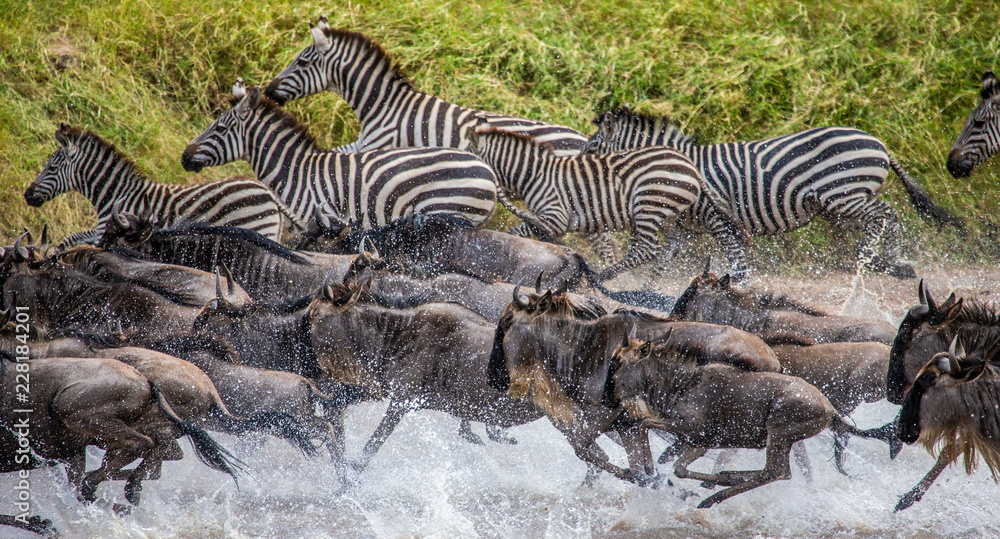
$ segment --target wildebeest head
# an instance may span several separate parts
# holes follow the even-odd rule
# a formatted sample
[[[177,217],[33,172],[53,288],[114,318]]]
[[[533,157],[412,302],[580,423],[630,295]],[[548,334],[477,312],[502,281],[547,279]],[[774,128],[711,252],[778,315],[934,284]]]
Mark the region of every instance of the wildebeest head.
[[[106,223],[104,232],[97,245],[105,248],[116,247],[135,249],[144,243],[150,238],[157,226],[151,217],[151,213],[147,211],[143,212],[139,215],[121,211],[121,200],[114,205],[111,216]]]
[[[951,339],[957,330],[952,324],[963,311],[963,298],[957,298],[953,292],[940,306],[933,298],[925,282],[922,279],[918,287],[919,304],[909,310],[900,325],[891,347],[889,367],[887,374],[887,399],[894,404],[901,404],[906,389],[916,377],[916,372],[937,353],[946,350]]]

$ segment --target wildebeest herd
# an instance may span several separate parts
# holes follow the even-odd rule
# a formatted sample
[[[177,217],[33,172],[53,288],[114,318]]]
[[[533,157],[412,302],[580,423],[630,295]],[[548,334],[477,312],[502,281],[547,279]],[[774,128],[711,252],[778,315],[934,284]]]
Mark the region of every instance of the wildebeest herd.
[[[236,82],[231,106],[182,153],[183,166],[192,172],[243,158],[258,178],[236,178],[181,188],[153,183],[113,146],[92,132],[63,124],[55,134],[59,147],[23,195],[35,207],[65,191],[78,190],[95,204],[98,226],[55,243],[25,234],[2,252],[0,471],[9,473],[62,462],[80,501],[95,502],[101,482],[123,480],[126,501],[138,505],[143,481],[159,479],[162,462],[184,458],[178,438],[188,436],[201,462],[237,478],[247,467],[206,432],[275,435],[315,458],[323,445],[348,489],[409,410],[435,409],[459,418],[458,436],[482,445],[469,423],[482,422],[492,442],[516,443],[505,429],[547,417],[588,466],[588,483],[602,471],[644,487],[664,483],[655,466],[674,460],[673,475],[721,489],[699,503],[706,508],[755,487],[791,477],[790,454],[805,466],[803,440],[832,428],[836,468],[842,470],[849,435],[885,441],[891,457],[918,439],[939,458],[932,471],[897,504],[897,511],[917,502],[942,470],[961,457],[970,474],[981,456],[996,479],[1000,470],[1000,306],[954,293],[939,303],[921,280],[918,303],[897,328],[883,321],[831,315],[788,297],[757,291],[746,280],[750,237],[792,230],[819,216],[863,229],[856,268],[911,279],[917,272],[899,259],[900,230],[893,208],[877,198],[891,169],[900,177],[918,213],[942,225],[962,223],[936,205],[876,138],[853,129],[830,126],[757,142],[698,146],[668,121],[619,109],[599,115],[591,139],[569,128],[455,106],[415,90],[377,44],[361,34],[333,29],[321,17],[308,47],[263,90]],[[732,273],[720,276],[706,267],[677,299],[648,290],[609,291],[603,281],[655,259],[654,277],[684,241],[680,230],[711,233],[729,260]],[[354,107],[362,129],[358,141],[342,148],[323,150],[282,104],[325,90],[336,91]],[[1000,89],[989,71],[983,79],[982,104],[973,112],[947,161],[952,175],[966,176],[1000,147]],[[345,458],[345,408],[369,400],[388,400],[388,409],[357,460]],[[705,473],[688,469],[707,449],[765,449],[764,469]],[[897,419],[877,429],[859,429],[847,418],[861,403],[886,399],[902,406]],[[558,240],[569,231],[582,234],[600,256],[601,272]],[[508,233],[483,228],[499,202],[523,222]],[[46,520],[25,514],[0,517],[0,522],[43,533],[54,531]],[[608,434],[628,455],[628,469],[613,464],[596,440]],[[106,451],[100,467],[87,472],[85,450],[90,444]],[[655,461],[649,442],[650,429],[673,442]],[[614,231],[632,232],[626,254],[615,262]]]

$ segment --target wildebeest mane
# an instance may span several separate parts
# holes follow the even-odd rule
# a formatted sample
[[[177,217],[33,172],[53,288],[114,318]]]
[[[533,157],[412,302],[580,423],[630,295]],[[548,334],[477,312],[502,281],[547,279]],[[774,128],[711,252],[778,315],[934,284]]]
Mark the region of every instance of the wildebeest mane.
[[[953,410],[953,416],[957,420],[948,422],[947,426],[935,426],[921,428],[920,442],[930,451],[938,447],[949,447],[954,462],[964,454],[964,466],[967,473],[971,474],[978,464],[977,455],[982,456],[990,470],[994,480],[1000,482],[1000,377],[993,368],[987,367],[987,372],[974,381],[960,384],[956,388],[959,394],[962,410]]]
[[[156,230],[148,242],[155,238],[167,238],[191,235],[202,237],[219,237],[245,244],[269,254],[275,255],[294,263],[304,265],[310,263],[302,255],[274,241],[269,239],[254,231],[245,228],[229,226],[216,226],[202,222],[182,222],[170,228]]]
[[[649,356],[639,361],[621,361],[616,359],[613,369],[615,371],[613,381],[615,400],[619,403],[625,403],[634,420],[649,415],[650,411],[645,409],[639,413],[638,408],[647,408],[643,404],[652,406],[653,411],[669,410],[675,406],[678,396],[686,389],[696,384],[700,380],[702,372],[698,367],[699,362],[696,356],[666,343],[666,338],[652,341],[653,347]]]

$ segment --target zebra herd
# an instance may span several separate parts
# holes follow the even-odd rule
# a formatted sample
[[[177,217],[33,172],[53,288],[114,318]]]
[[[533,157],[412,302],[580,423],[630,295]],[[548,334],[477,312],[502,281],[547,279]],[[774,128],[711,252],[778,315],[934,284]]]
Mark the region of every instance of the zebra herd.
[[[250,162],[260,184],[239,177],[185,189],[148,182],[130,161],[93,133],[63,125],[56,136],[61,146],[25,193],[27,203],[37,206],[63,191],[78,190],[91,200],[99,214],[98,227],[66,237],[62,246],[97,241],[115,205],[125,212],[147,211],[167,222],[190,220],[246,227],[277,240],[281,237],[279,221],[302,231],[320,210],[365,229],[416,213],[457,214],[479,225],[490,220],[498,200],[523,222],[510,232],[554,242],[567,232],[581,232],[609,267],[600,275],[602,281],[654,258],[661,234],[667,238],[652,274],[658,274],[677,252],[685,232],[710,233],[729,260],[734,280],[742,280],[750,269],[746,255],[751,236],[787,233],[821,216],[837,225],[862,229],[856,266],[908,279],[916,276],[912,267],[900,261],[900,229],[896,212],[879,197],[891,168],[900,178],[919,214],[941,225],[962,223],[935,204],[876,138],[856,129],[829,126],[753,142],[699,145],[665,118],[648,117],[623,109],[604,112],[594,120],[598,130],[591,138],[566,127],[462,107],[421,92],[407,81],[382,47],[363,34],[331,28],[323,16],[311,29],[313,40],[263,91],[236,83],[231,107],[184,151],[181,164],[191,172],[241,159]],[[353,107],[361,127],[358,141],[332,150],[319,149],[305,127],[279,106],[326,90],[340,94]],[[973,112],[949,157],[947,169],[960,178],[1000,148],[1000,90],[989,71],[983,78],[982,104]],[[613,231],[631,231],[632,239],[625,257],[614,264]],[[526,210],[511,199],[523,199]]]

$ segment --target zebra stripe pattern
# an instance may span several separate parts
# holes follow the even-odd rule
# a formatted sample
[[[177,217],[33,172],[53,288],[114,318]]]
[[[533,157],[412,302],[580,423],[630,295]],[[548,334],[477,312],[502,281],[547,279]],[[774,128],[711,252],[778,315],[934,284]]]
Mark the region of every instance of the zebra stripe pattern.
[[[694,138],[684,136],[668,119],[646,117],[624,109],[605,112],[595,120],[599,130],[588,142],[587,152],[609,152],[638,147],[661,146],[676,149],[690,158],[700,170],[703,178],[703,195],[685,221],[695,232],[712,232],[729,258],[736,278],[742,277],[747,269],[741,235],[770,235],[788,232],[806,224],[818,215],[841,224],[851,224],[863,227],[863,237],[858,248],[858,267],[873,267],[906,279],[916,275],[911,267],[898,262],[900,232],[896,213],[888,204],[878,199],[891,166],[901,179],[917,209],[944,224],[955,219],[935,205],[890,155],[879,140],[859,130],[842,127],[818,128],[760,141],[707,145],[697,145]],[[884,237],[882,256],[877,256],[876,248]],[[730,219],[727,225],[719,219]]]
[[[388,147],[446,147],[468,149],[467,135],[481,120],[493,126],[525,134],[552,145],[560,154],[577,155],[587,141],[585,135],[566,127],[520,118],[504,116],[459,106],[418,91],[402,76],[383,48],[363,34],[331,29],[322,16],[318,25],[312,28],[314,43],[305,48],[267,87],[265,95],[280,104],[328,90],[335,91],[347,101],[356,113],[361,127],[358,141],[337,149],[346,152],[362,151]]]
[[[470,137],[474,152],[495,169],[501,190],[523,199],[531,213],[521,217],[533,227],[555,239],[570,231],[592,234],[608,231],[631,230],[634,234],[625,258],[599,274],[603,281],[652,258],[658,239],[658,233],[667,228],[676,217],[692,205],[700,193],[700,175],[691,161],[678,152],[662,148],[650,148],[616,154],[558,157],[551,147],[522,134],[510,133],[487,125],[476,129]]]
[[[988,70],[983,77],[981,93],[981,103],[972,112],[952,148],[947,161],[947,169],[956,179],[970,176],[973,170],[1000,151],[1000,85],[992,72]]]
[[[98,215],[97,228],[72,234],[63,241],[62,247],[99,240],[116,205],[121,211],[135,213],[148,212],[153,220],[171,224],[181,220],[200,221],[219,226],[225,225],[247,228],[277,241],[282,233],[282,204],[265,188],[250,178],[233,178],[190,186],[160,184],[147,179],[126,156],[96,134],[63,123],[55,135],[61,147],[51,155],[45,167],[23,194],[28,205],[38,206],[64,192],[77,191],[91,201]]]
[[[327,205],[334,211],[366,228],[384,225],[396,219],[413,214],[456,214],[479,226],[492,216],[496,205],[496,188],[493,172],[471,153],[444,148],[417,148],[348,153],[320,149],[306,131],[306,127],[261,94],[260,88],[245,89],[240,80],[234,88],[234,106],[223,114],[185,150],[181,162],[186,169],[196,171],[206,166],[216,166],[243,158],[248,161],[260,180],[284,201],[292,215],[303,224],[320,208]]]

